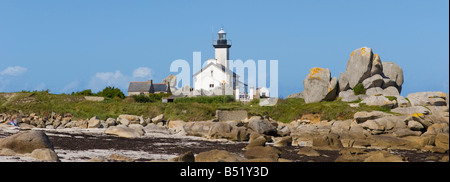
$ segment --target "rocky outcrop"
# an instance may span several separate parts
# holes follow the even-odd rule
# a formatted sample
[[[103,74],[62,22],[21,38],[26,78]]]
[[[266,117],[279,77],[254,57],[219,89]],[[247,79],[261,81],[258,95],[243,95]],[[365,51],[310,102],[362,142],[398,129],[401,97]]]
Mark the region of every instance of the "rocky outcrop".
[[[210,151],[202,152],[198,154],[195,157],[195,162],[240,162],[245,160],[245,159],[236,154],[223,150],[212,150]]]
[[[363,47],[355,50],[350,54],[350,58],[348,59],[345,72],[339,74],[339,78],[331,78],[330,70],[316,67],[311,69],[305,80],[303,82],[304,89],[302,95],[306,103],[335,100],[339,96],[343,102],[353,102],[359,99],[363,100],[370,96],[400,96],[403,82],[403,72],[400,66],[392,62],[382,62],[379,55],[373,53],[371,48]],[[371,97],[367,102],[376,105],[380,104],[389,107],[398,107],[397,103],[393,103],[385,104],[381,98]],[[359,90],[364,89],[364,91],[356,91],[354,88],[361,84],[363,88],[359,88]],[[296,94],[288,97],[291,98],[295,98]],[[402,102],[403,107],[407,102]]]
[[[338,91],[338,81],[336,77],[331,78],[331,74],[328,68],[326,69],[316,67],[311,69],[305,80],[303,81],[304,91],[302,92],[306,103],[318,102],[323,100],[327,100],[329,101],[333,100],[337,97]]]
[[[47,161],[59,161],[58,157],[54,150],[53,145],[46,134],[42,131],[26,131],[28,132],[23,132],[4,138],[0,139],[0,153],[4,154],[6,153],[9,155],[24,155],[32,157],[40,160]]]
[[[447,106],[447,102],[448,94],[441,92],[419,92],[415,93],[412,93],[407,95],[407,97],[409,100],[412,106]]]
[[[120,137],[131,138],[135,138],[139,137],[143,135],[143,132],[138,129],[134,129],[130,127],[128,127],[124,125],[117,125],[119,126],[114,126],[107,128],[104,132],[105,134],[116,135]]]
[[[380,56],[377,54],[373,54],[371,48],[363,47],[355,50],[351,53],[346,68],[345,73],[341,73],[339,77],[340,91],[344,91],[349,89],[353,89],[358,84],[363,84],[365,89],[367,89],[375,87],[384,89],[388,87],[392,86],[396,87],[399,93],[401,92],[401,86],[403,83],[403,72],[400,66],[392,62],[381,62]]]
[[[274,147],[268,146],[255,146],[248,149],[247,150],[244,155],[245,158],[249,159],[248,162],[277,162],[281,155],[281,150],[278,149]]]
[[[397,103],[397,101],[393,99],[392,100],[387,97],[383,96],[384,95],[378,96],[372,95],[374,96],[370,96],[362,100],[361,103],[365,103],[366,105],[373,106],[380,106],[388,108],[390,108],[390,109],[398,106]]]
[[[33,152],[34,149],[48,148],[53,150],[53,145],[46,134],[44,132],[40,131],[28,131],[30,132],[25,132],[16,134],[2,139],[0,141],[0,148],[8,148],[12,150],[17,153],[23,154],[25,153],[29,153]]]
[[[350,58],[348,60],[346,69],[344,75],[344,77],[348,82],[350,88],[354,88],[357,84],[364,82],[363,81],[371,76],[371,72],[373,61],[373,56],[372,49],[370,48],[364,47],[355,50],[350,54]]]
[[[271,124],[271,122],[267,120],[265,120],[258,116],[254,116],[256,117],[252,117],[248,123],[248,128],[253,130],[255,132],[261,134],[272,135],[276,135],[277,131],[275,126]]]
[[[216,122],[209,131],[207,137],[210,138],[218,139],[223,138],[233,141],[244,141],[248,140],[249,136],[245,127],[239,127],[231,125],[225,122]]]
[[[388,78],[396,83],[396,85],[398,88],[399,92],[401,92],[401,87],[404,81],[403,75],[403,71],[401,67],[393,62],[382,62],[383,74],[386,78]]]

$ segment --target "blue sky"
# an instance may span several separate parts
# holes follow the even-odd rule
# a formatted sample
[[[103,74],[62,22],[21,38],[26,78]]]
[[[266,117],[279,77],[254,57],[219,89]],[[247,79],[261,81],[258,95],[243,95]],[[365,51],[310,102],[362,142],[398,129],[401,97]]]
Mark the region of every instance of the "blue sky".
[[[119,87],[125,92],[129,81],[139,81],[151,79],[159,82],[170,74],[170,64],[177,59],[183,59],[191,62],[193,51],[202,51],[202,61],[214,57],[214,50],[211,44],[213,26],[215,34],[223,25],[233,43],[230,52],[230,59],[279,60],[279,96],[283,97],[303,90],[302,82],[312,67],[329,68],[333,77],[338,77],[339,72],[344,72],[350,53],[355,49],[366,46],[372,48],[374,53],[380,54],[381,61],[392,61],[401,66],[404,72],[404,81],[402,95],[423,91],[438,91],[449,92],[449,0],[345,1],[222,1],[205,0],[183,1],[166,1],[68,0],[63,1],[57,0],[0,0],[0,92],[49,89],[53,93],[67,93],[89,89],[97,91],[109,85]]]

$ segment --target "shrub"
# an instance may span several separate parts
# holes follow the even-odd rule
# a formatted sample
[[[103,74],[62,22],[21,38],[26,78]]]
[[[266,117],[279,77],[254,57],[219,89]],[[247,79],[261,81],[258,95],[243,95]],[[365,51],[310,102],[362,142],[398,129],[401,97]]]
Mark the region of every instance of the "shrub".
[[[172,95],[173,94],[167,93],[158,93],[156,94],[151,94],[147,96],[145,95],[133,95],[132,97],[136,102],[141,103],[146,103],[150,102],[152,103],[157,102],[161,102],[161,99],[164,97],[168,97]]]
[[[366,91],[362,83],[360,83],[356,85],[353,89],[355,95],[365,94]]]
[[[386,96],[384,97],[388,98],[389,101],[397,100],[397,97],[393,96]]]
[[[117,97],[121,99],[125,98],[125,96],[123,92],[118,88],[107,86],[109,87],[107,87],[101,91],[96,94],[99,96],[101,96],[111,98],[111,99]]]
[[[71,95],[80,96],[93,96],[94,94],[91,89],[87,89],[85,90],[84,90],[80,92],[72,92]]]
[[[139,103],[143,103],[150,102],[150,98],[144,95],[133,95],[132,97],[135,101]]]

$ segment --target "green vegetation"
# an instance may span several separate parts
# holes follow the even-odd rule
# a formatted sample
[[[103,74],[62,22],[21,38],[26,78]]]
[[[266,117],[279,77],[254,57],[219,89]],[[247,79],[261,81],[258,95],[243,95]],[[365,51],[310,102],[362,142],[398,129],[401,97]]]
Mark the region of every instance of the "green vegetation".
[[[393,96],[386,96],[384,97],[388,98],[389,101],[397,100],[397,97]]]
[[[361,83],[360,83],[356,85],[353,89],[355,95],[365,94],[366,91],[363,84]]]
[[[156,93],[158,94],[141,95],[133,95],[132,98],[136,101],[134,102],[143,103],[152,103],[161,102],[163,97],[168,97],[172,95],[173,94],[167,93]]]
[[[123,99],[125,98],[125,96],[123,92],[118,88],[108,86],[101,91],[100,91],[97,93],[93,93],[91,89],[84,90],[80,92],[72,92],[71,95],[76,96],[100,96],[112,99],[116,98]]]
[[[115,118],[122,114],[140,115],[152,118],[162,113],[166,118],[171,120],[180,119],[187,121],[194,121],[209,120],[215,118],[215,110],[239,110],[243,109],[248,111],[249,115],[255,115],[268,116],[277,121],[288,122],[298,119],[305,114],[320,114],[322,120],[347,119],[352,119],[355,112],[362,111],[370,111],[377,110],[387,112],[391,110],[382,107],[374,106],[369,106],[359,103],[360,107],[350,107],[349,104],[341,101],[322,102],[305,104],[304,99],[279,99],[277,104],[272,107],[265,107],[259,106],[259,100],[254,100],[248,103],[235,102],[232,96],[199,97],[187,98],[177,98],[174,103],[162,103],[160,98],[165,96],[162,94],[147,97],[152,101],[148,102],[144,102],[132,97],[121,99],[117,94],[113,97],[117,99],[105,99],[105,101],[87,101],[81,96],[74,94],[70,95],[60,94],[62,95],[53,94],[43,91],[34,91],[34,92],[0,93],[0,113],[18,113],[20,109],[25,114],[35,113],[42,116],[48,116],[53,112],[61,114],[71,113],[74,118],[83,119],[87,119],[96,116],[104,120],[110,117]]]

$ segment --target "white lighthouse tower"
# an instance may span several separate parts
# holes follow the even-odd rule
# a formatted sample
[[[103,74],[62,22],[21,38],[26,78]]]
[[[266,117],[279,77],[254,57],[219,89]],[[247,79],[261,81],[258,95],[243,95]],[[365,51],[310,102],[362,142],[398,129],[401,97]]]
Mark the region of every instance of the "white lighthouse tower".
[[[213,45],[215,49],[215,59],[218,61],[216,62],[222,65],[227,69],[229,68],[229,61],[228,63],[229,57],[229,49],[231,46],[231,40],[227,40],[226,37],[226,33],[221,27],[221,29],[218,33],[218,40],[213,40]]]
[[[226,39],[226,33],[222,28],[218,33],[218,39],[213,41],[213,46],[215,49],[215,59],[208,59],[206,66],[203,66],[200,71],[193,74],[194,84],[194,90],[196,90],[198,94],[203,95],[233,95],[236,88],[239,85],[246,86],[243,82],[239,81],[239,75],[232,71],[229,66],[229,49],[231,46],[231,40]]]

